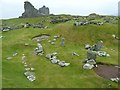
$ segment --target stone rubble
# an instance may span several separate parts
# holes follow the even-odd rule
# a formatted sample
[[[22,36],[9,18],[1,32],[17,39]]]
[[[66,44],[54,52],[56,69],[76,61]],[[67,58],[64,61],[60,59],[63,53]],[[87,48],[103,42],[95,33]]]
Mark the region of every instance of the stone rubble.
[[[32,72],[36,69],[32,67],[30,67],[31,64],[28,65],[26,61],[26,57],[25,54],[23,54],[22,59],[22,63],[23,63],[25,68],[23,69],[25,70],[24,74],[28,80],[32,82],[36,80],[35,72]]]
[[[37,45],[37,49],[36,47],[34,51],[36,55],[43,55],[44,53],[42,45],[39,43]]]
[[[69,64],[71,63],[66,63],[65,61],[61,61],[58,59],[57,58],[57,52],[53,52],[52,54],[47,54],[46,57],[48,59],[52,62],[50,63],[57,64],[62,67],[67,66],[71,65]]]
[[[22,62],[22,63],[26,63],[27,59],[24,53],[22,56],[22,60],[21,58]]]
[[[48,40],[48,43],[52,44],[50,45],[55,45],[55,44],[57,40],[57,39],[61,36],[58,35],[54,36],[52,40]]]
[[[112,36],[112,37],[117,40],[120,40],[119,36],[118,38],[114,33]]]
[[[103,47],[102,43],[103,45],[103,41],[98,41],[97,44],[96,44],[92,46],[88,44],[85,45],[85,49],[89,50],[87,52],[87,59],[85,60],[85,64],[83,66],[84,69],[91,69],[95,67],[97,67],[96,59],[97,55],[101,57],[109,57],[110,55],[103,51],[101,51],[102,46]]]
[[[116,77],[118,78],[111,78],[111,81],[116,82],[118,83],[120,80],[120,78]]]
[[[92,65],[88,63],[86,63],[85,65],[84,63],[83,69],[90,69],[94,68],[94,65]]]
[[[12,54],[12,56],[5,58],[8,60],[10,60],[14,57],[18,55],[18,53],[16,52]]]
[[[97,55],[103,57],[109,57],[110,55],[103,51],[97,51]]]
[[[80,22],[76,21],[76,23],[75,21],[73,25],[76,26],[82,26],[92,24],[99,25],[103,25],[105,23],[103,22],[87,22],[89,21]]]

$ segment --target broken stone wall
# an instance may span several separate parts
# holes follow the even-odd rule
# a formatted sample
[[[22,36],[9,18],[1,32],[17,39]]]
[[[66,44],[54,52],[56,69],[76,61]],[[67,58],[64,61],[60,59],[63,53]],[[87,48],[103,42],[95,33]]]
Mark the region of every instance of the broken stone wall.
[[[40,7],[38,11],[30,2],[26,1],[24,3],[24,10],[25,10],[23,14],[21,15],[23,16],[19,16],[23,18],[36,17],[44,15],[49,15],[49,8],[44,6],[41,8]]]
[[[39,12],[44,15],[49,15],[49,8],[44,6],[41,8],[39,8]]]

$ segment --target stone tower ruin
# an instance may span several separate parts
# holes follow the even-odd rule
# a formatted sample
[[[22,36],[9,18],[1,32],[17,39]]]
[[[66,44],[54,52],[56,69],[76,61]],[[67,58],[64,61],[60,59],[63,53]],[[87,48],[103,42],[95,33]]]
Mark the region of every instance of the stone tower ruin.
[[[30,2],[26,1],[24,3],[24,14],[23,12],[21,17],[20,15],[20,18],[24,18],[37,17],[42,16],[49,15],[49,8],[44,5],[41,9],[40,7],[38,11]]]

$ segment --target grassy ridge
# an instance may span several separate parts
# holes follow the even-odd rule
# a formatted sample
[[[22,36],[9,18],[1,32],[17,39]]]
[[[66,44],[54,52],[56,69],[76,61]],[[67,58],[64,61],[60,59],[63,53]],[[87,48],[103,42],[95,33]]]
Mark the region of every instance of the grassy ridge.
[[[82,68],[83,64],[82,62],[86,57],[86,51],[84,48],[84,44],[91,44],[91,45],[95,44],[98,40],[103,40],[105,48],[102,49],[111,55],[109,56],[111,57],[98,57],[97,60],[99,62],[108,63],[117,65],[118,63],[118,42],[110,36],[113,34],[117,34],[118,32],[118,28],[116,24],[110,24],[106,23],[102,26],[92,25],[81,26],[77,27],[73,26],[73,21],[68,22],[64,23],[53,24],[49,24],[49,17],[44,17],[47,21],[47,22],[43,23],[49,27],[46,29],[41,29],[25,28],[17,30],[7,32],[3,32],[2,36],[5,36],[2,41],[2,51],[3,57],[2,55],[3,75],[3,87],[10,88],[63,88],[103,88],[108,87],[108,84],[111,83],[113,87],[117,87],[117,84],[108,80],[104,79],[100,77],[92,70],[85,70]],[[38,56],[34,55],[34,49],[37,45],[36,41],[31,40],[33,36],[39,35],[40,34],[48,34],[51,36],[49,40],[53,39],[54,34],[55,35],[60,35],[65,38],[65,47],[61,47],[60,44],[61,39],[60,38],[57,40],[55,45],[48,44],[48,40],[43,41],[42,44],[44,48],[45,54],[42,56]],[[37,77],[36,81],[32,82],[28,81],[24,75],[23,76],[24,71],[24,67],[22,63],[21,64],[21,59],[23,52],[27,57],[27,61],[28,63],[32,63],[32,66],[35,67],[36,79]],[[71,64],[71,65],[67,67],[62,68],[56,64],[52,64],[49,60],[45,58],[45,55],[53,52],[58,52],[58,58],[61,60],[72,63]],[[38,24],[44,18],[27,18],[25,19],[13,19],[4,21],[2,22],[10,25],[14,24],[19,25],[22,23],[27,23],[25,22],[34,23]],[[14,59],[11,60],[6,60],[7,57],[12,55],[14,52],[18,52],[18,55],[12,58]],[[79,57],[75,56],[71,56],[72,52],[76,52],[77,53],[81,55]],[[28,45],[30,46],[24,46],[25,42],[30,44]],[[114,48],[114,51],[110,50]]]

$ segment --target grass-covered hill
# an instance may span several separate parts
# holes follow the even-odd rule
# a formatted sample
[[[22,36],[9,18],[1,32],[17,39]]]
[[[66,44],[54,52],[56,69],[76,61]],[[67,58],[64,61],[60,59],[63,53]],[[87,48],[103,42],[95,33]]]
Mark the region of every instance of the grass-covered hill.
[[[102,25],[96,25],[92,24],[83,26],[74,26],[73,24],[75,20],[73,19],[74,17],[69,16],[67,17],[63,16],[63,17],[72,19],[70,21],[62,23],[58,23],[54,24],[50,23],[51,18],[54,18],[54,16],[50,17],[48,15],[48,17],[26,18],[18,18],[14,19],[2,20],[2,24],[9,26],[9,27],[23,25],[27,22],[31,24],[37,24],[44,20],[43,25],[47,26],[49,28],[44,29],[40,28],[33,28],[31,27],[27,28],[23,28],[6,32],[2,32],[2,37],[3,35],[2,42],[2,87],[5,88],[108,88],[108,87],[112,88],[116,88],[118,87],[117,83],[111,81],[103,78],[97,75],[93,69],[91,70],[84,70],[83,67],[83,63],[82,63],[86,58],[87,49],[86,51],[83,45],[88,44],[92,45],[94,44],[101,40],[103,41],[104,47],[101,51],[105,51],[110,54],[110,57],[97,57],[97,62],[100,62],[109,64],[118,65],[118,41],[112,37],[112,34],[118,35],[118,24],[108,23],[107,22]],[[25,54],[27,58],[27,63],[31,64],[33,65],[31,66],[35,68],[35,72],[36,80],[32,82],[31,82],[25,77],[24,72],[25,72],[24,67],[21,60],[22,56],[22,54]],[[43,47],[44,51],[44,53],[42,56],[38,56],[34,54],[34,50],[37,46],[37,41],[32,40],[32,37],[42,34],[47,34],[51,36],[47,39],[42,41],[41,43]],[[53,53],[53,52],[57,52],[58,54],[58,58],[63,61],[68,62],[71,64],[67,67],[60,67],[60,66],[56,64],[52,64],[46,57],[45,59],[46,54]],[[61,37],[57,39],[55,45],[51,45],[48,41],[53,39],[55,35],[60,35]],[[65,37],[65,45],[63,48],[60,44],[62,36],[64,39]],[[79,54],[79,56],[72,56],[73,51]],[[7,61],[6,57],[12,57],[12,59]],[[12,55],[17,52],[19,54],[13,57]],[[97,21],[103,20],[102,18]],[[79,17],[79,20],[81,20],[81,17]],[[26,42],[29,45],[25,45]],[[111,86],[108,85],[111,84]]]

